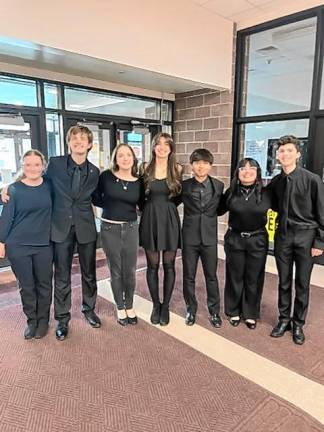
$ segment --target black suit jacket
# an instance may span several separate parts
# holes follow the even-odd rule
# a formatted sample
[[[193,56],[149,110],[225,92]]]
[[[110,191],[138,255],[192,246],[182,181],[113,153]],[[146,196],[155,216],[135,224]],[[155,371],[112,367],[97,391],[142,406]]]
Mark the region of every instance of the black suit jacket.
[[[97,235],[91,201],[91,196],[97,186],[99,176],[99,172],[98,168],[88,161],[88,173],[85,181],[81,188],[80,192],[76,199],[71,198],[71,176],[68,170],[68,156],[51,157],[45,177],[50,180],[52,186],[53,200],[53,209],[52,218],[51,237],[52,241],[59,243],[65,240],[71,228],[72,222],[74,222],[77,240],[80,244],[88,243],[96,240]]]
[[[224,184],[220,181],[212,177],[209,177],[212,185],[213,191],[212,197],[203,210],[199,206],[197,202],[193,199],[192,192],[194,178],[187,179],[182,182],[182,192],[181,196],[184,207],[184,216],[182,229],[184,245],[197,245],[202,244],[208,246],[217,244],[217,211],[224,188]]]

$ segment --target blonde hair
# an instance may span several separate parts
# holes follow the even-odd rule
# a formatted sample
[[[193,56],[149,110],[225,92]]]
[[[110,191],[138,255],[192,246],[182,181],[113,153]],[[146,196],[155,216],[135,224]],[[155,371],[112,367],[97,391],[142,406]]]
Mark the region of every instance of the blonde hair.
[[[45,157],[39,150],[35,149],[31,149],[27,151],[26,151],[22,157],[22,166],[26,157],[31,156],[37,156],[41,159],[43,167],[44,172],[45,171],[47,164]],[[15,180],[16,182],[21,180],[25,178],[22,167],[21,169],[17,176]]]

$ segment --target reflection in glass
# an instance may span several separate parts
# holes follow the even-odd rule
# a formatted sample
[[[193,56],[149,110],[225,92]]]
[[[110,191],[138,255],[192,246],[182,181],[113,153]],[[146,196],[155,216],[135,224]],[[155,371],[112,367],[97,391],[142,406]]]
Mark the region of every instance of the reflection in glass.
[[[106,93],[72,88],[67,87],[65,90],[65,99],[66,109],[71,111],[86,112],[101,114],[106,114],[139,118],[159,120],[159,102],[154,100],[144,100],[136,98],[135,97],[114,95]]]
[[[241,157],[251,157],[257,160],[261,166],[263,179],[270,179],[280,172],[280,166],[277,162],[276,157],[276,142],[282,135],[293,135],[299,138],[302,144],[302,150],[301,165],[305,167],[307,156],[308,130],[309,126],[309,119],[303,119],[301,120],[296,120],[256,123],[247,124],[241,126]]]
[[[18,78],[12,77],[0,76],[0,103],[21,106],[31,106],[35,107],[38,105],[37,100],[37,92],[36,81]]]
[[[324,66],[322,72],[321,89],[320,105],[320,109],[324,109]]]
[[[30,123],[25,123],[21,126],[4,124],[0,124],[0,188],[12,182],[16,177],[20,171],[21,167],[21,159],[24,153],[31,148],[31,144]]]
[[[55,84],[45,83],[44,85],[44,89],[45,107],[48,108],[58,109],[62,107],[60,105],[59,90],[59,86]]]
[[[139,165],[143,162],[148,160],[150,156],[150,150],[151,134],[148,128],[142,128],[142,131],[138,130],[134,131],[127,131],[119,130],[117,134],[117,144],[122,143],[126,143],[130,145],[134,151]]]
[[[252,116],[266,114],[306,111],[310,109],[312,83],[316,32],[316,17],[278,27],[246,37],[245,74],[243,85],[243,97],[242,116]]]
[[[48,153],[48,157],[57,156],[62,155],[64,152],[63,148],[63,144],[61,140],[61,133],[60,126],[59,115],[55,113],[46,114],[46,131],[47,137]]]

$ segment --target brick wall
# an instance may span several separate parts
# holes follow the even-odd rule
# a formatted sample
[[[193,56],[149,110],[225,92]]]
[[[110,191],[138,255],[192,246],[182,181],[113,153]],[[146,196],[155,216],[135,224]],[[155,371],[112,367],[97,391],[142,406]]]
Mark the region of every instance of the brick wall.
[[[185,175],[190,177],[191,169],[189,162],[189,157],[192,151],[197,148],[205,148],[211,151],[214,157],[214,162],[211,175],[216,177],[225,183],[225,187],[228,187],[230,179],[232,136],[233,106],[233,94],[228,91],[219,91],[208,89],[204,89],[191,92],[176,94],[175,105],[174,137],[176,144],[177,159],[185,168]],[[226,227],[226,217],[220,218],[219,229],[219,236],[222,240]]]

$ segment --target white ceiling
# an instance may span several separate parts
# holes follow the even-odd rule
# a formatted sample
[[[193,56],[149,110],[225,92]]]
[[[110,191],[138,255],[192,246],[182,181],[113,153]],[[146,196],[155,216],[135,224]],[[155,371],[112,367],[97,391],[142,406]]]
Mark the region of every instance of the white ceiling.
[[[13,64],[64,73],[104,81],[168,93],[177,93],[195,90],[206,87],[200,83],[138,68],[62,50],[48,47],[29,42],[17,40],[13,38],[0,37],[0,62]]]
[[[195,82],[117,63],[86,56],[11,38],[0,37],[0,62],[55,72],[59,72],[76,76],[151,90],[168,93],[177,93],[195,90],[205,87],[203,83]],[[206,9],[210,13],[216,14],[236,23],[241,23],[249,17],[260,16],[266,12],[272,11],[280,14],[280,9],[287,11],[283,8],[289,4],[299,2],[304,4],[306,0],[186,0],[199,7]],[[256,54],[254,61],[260,73],[262,71],[264,58],[260,57],[259,62]],[[287,46],[285,51],[296,49],[291,46]],[[317,0],[307,0],[310,6]],[[273,58],[273,66],[277,59]]]

